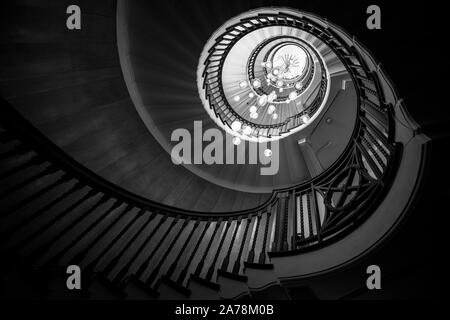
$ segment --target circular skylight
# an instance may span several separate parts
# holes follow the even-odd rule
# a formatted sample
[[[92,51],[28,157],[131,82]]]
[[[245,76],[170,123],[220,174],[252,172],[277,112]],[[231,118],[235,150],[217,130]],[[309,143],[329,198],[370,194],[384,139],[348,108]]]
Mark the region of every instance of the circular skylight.
[[[274,53],[272,61],[272,67],[274,71],[277,70],[277,75],[279,79],[290,80],[297,79],[301,77],[304,73],[306,68],[308,58],[306,53],[304,49],[297,45],[290,44],[282,46]]]

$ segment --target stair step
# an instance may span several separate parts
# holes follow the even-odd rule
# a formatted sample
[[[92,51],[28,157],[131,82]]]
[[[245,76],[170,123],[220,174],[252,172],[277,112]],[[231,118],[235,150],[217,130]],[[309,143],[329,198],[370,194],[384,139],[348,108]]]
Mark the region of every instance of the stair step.
[[[124,292],[120,291],[118,287],[113,284],[108,278],[102,275],[96,275],[95,279],[91,286],[89,287],[90,297],[91,300],[117,300],[124,299],[126,296]]]
[[[230,277],[223,276],[223,273],[219,273],[218,279],[218,283],[220,286],[220,297],[224,299],[236,299],[251,294],[246,283],[240,280],[231,279]]]
[[[191,291],[190,299],[195,300],[216,300],[220,299],[219,291],[220,287],[218,284],[214,283],[192,275],[190,279],[188,287]]]
[[[273,270],[273,265],[267,264],[245,263],[245,270],[244,274],[247,276],[248,280],[247,285],[250,290],[260,290],[264,288],[272,285],[279,284],[279,281]]]
[[[173,281],[165,277],[164,276],[158,288],[158,299],[161,300],[184,300],[188,299],[191,293],[191,291],[187,288],[179,285]]]
[[[239,274],[237,274],[219,269],[218,271],[218,275],[223,276],[221,277],[231,279],[233,280],[242,282],[246,283],[248,279],[247,276]]]
[[[244,265],[246,268],[257,269],[269,270],[274,268],[274,265],[272,264],[252,263],[254,262],[244,262]]]
[[[124,292],[126,296],[126,300],[155,300],[156,297],[156,293],[151,290],[147,287],[142,282],[137,279],[132,278],[127,284],[124,290]]]

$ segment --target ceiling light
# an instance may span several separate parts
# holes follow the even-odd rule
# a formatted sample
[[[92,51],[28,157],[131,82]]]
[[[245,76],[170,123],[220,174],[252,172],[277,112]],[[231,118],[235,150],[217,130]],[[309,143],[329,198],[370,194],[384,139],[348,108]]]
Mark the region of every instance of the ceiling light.
[[[234,145],[239,145],[241,143],[241,139],[240,138],[235,136],[232,140]]]
[[[267,104],[268,98],[269,97],[265,94],[261,96],[258,99],[258,104],[259,106],[263,106]]]
[[[232,130],[237,131],[239,131],[241,128],[241,124],[242,126],[241,122],[237,121],[234,121],[231,126]]]
[[[255,79],[252,84],[253,84],[254,89],[255,88],[259,88],[261,85],[261,81],[259,79]]]
[[[289,99],[291,100],[295,100],[297,97],[297,93],[294,91],[292,91],[289,95]]]
[[[269,95],[268,98],[268,102],[270,102],[270,103],[274,101],[277,97],[276,93],[274,92],[276,91],[272,91]]]
[[[247,81],[243,80],[245,81],[241,81],[239,84],[239,87],[243,89],[244,88],[246,88],[248,84],[247,85]]]
[[[306,115],[302,115],[300,119],[302,120],[302,122],[306,124],[310,119],[310,117],[309,116],[305,114]]]
[[[272,151],[270,149],[266,149],[264,150],[264,154],[266,157],[270,157],[272,155]]]

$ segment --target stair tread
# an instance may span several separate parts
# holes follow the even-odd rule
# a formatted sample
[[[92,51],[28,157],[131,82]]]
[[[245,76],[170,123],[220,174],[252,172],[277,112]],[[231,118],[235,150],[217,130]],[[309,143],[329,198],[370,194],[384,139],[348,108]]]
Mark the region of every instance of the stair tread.
[[[174,281],[167,277],[163,276],[160,284],[158,287],[158,295],[159,293],[158,299],[167,300],[165,299],[175,300],[182,299],[186,299],[190,296],[191,292],[191,290],[185,287],[180,285]]]
[[[191,294],[189,298],[192,300],[216,300],[220,298],[218,284],[213,284],[211,287],[204,284],[207,284],[207,282],[202,282],[202,280],[196,281],[200,278],[194,279],[196,278],[191,277],[189,283],[188,287],[191,291]],[[216,289],[210,288],[212,287],[216,287]]]
[[[132,277],[128,282],[125,288],[124,289],[124,293],[126,296],[126,300],[155,300],[157,294],[140,281]]]
[[[99,274],[95,276],[95,279],[89,288],[90,295],[90,299],[95,300],[116,300],[123,299],[126,297],[124,292],[122,291],[115,285],[106,277]]]
[[[246,281],[234,279],[226,276],[225,277],[223,273],[219,273],[217,282],[220,286],[220,297],[224,299],[234,299],[250,294],[250,292],[248,287]]]

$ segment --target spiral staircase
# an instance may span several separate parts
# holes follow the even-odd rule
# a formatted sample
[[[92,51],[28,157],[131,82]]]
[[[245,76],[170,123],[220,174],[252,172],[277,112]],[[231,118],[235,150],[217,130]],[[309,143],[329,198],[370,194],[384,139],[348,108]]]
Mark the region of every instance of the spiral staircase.
[[[370,253],[391,235],[411,207],[422,178],[429,140],[408,114],[391,81],[366,48],[356,39],[336,25],[314,14],[276,7],[253,10],[231,19],[221,32],[214,34],[200,59],[197,79],[193,68],[199,61],[194,49],[203,47],[189,27],[183,29],[192,48],[172,40],[163,43],[169,50],[158,50],[144,44],[152,38],[144,31],[160,22],[145,19],[145,11],[124,1],[100,1],[81,4],[87,29],[74,36],[48,22],[56,20],[52,8],[65,6],[52,2],[27,8],[42,17],[31,27],[29,18],[5,28],[9,31],[4,48],[9,52],[21,52],[2,69],[1,146],[0,198],[1,208],[0,249],[8,264],[2,264],[4,293],[22,281],[21,293],[31,297],[97,299],[223,299],[285,297],[284,285],[298,282],[305,298],[338,298],[346,293],[340,292],[331,297],[307,282],[347,267]],[[311,68],[300,88],[291,87],[283,91],[286,96],[297,89],[295,97],[303,97],[301,108],[290,99],[277,120],[267,117],[253,122],[243,102],[241,107],[232,105],[232,94],[249,94],[236,87],[238,80],[229,81],[219,76],[225,70],[234,46],[241,41],[250,43],[260,41],[260,46],[249,51],[250,60],[241,61],[244,77],[257,77],[264,74],[260,57],[269,55],[268,47],[288,41],[308,46]],[[203,120],[204,130],[218,127],[233,135],[232,124],[237,119],[252,129],[240,134],[246,144],[255,137],[280,140],[280,172],[274,176],[258,176],[259,166],[188,165],[174,166],[170,161],[170,132],[179,127],[191,128],[194,120]],[[65,289],[66,267],[73,264],[81,266],[83,278],[82,290],[74,292]],[[318,161],[310,147],[315,142],[327,154]],[[320,141],[323,130],[334,133],[342,139]],[[187,61],[173,62],[175,53],[181,53]],[[254,92],[259,96],[266,92],[268,82]],[[175,20],[169,28],[179,29],[183,21]],[[348,283],[347,292],[362,284]],[[235,147],[227,144],[225,151]]]

